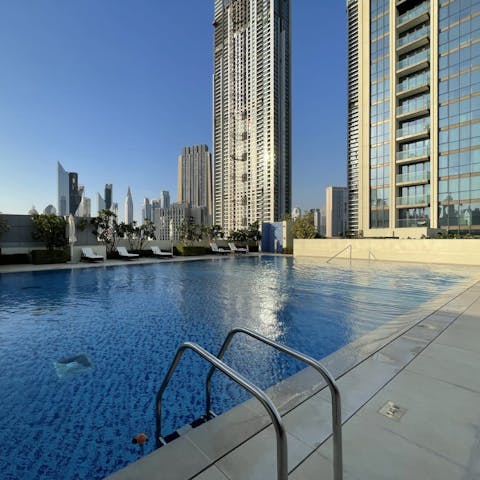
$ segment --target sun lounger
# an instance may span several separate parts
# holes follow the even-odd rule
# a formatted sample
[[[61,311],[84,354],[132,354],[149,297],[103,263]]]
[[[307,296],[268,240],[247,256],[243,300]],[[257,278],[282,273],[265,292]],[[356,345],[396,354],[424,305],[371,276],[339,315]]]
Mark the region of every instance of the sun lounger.
[[[95,254],[92,249],[93,248],[87,247],[82,247],[82,251],[81,260],[86,261],[94,262],[97,261],[103,261],[105,257]]]
[[[238,247],[233,243],[228,243],[228,245],[231,251],[235,253],[248,253],[248,248]]]
[[[230,251],[229,249],[225,249],[221,247],[217,247],[219,246],[214,242],[213,241],[210,245],[212,252],[218,254],[226,254],[230,253]]]
[[[139,256],[138,254],[134,254],[128,253],[125,247],[117,247],[117,251],[120,257],[120,258],[124,258],[129,259],[138,258]]]
[[[173,257],[173,253],[169,252],[164,252],[157,246],[152,246],[151,249],[155,257]]]

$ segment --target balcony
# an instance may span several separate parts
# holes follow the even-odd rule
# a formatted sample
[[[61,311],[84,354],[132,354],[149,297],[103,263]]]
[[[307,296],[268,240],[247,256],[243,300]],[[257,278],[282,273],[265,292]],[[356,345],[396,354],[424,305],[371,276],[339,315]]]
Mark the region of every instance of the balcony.
[[[429,72],[425,72],[425,73],[406,78],[402,82],[397,85],[397,97],[401,98],[412,95],[420,93],[429,90],[430,75]]]
[[[405,120],[426,114],[430,111],[430,98],[415,102],[410,103],[397,107],[396,112],[396,116],[398,120]]]
[[[396,153],[396,160],[397,164],[411,163],[428,159],[429,155],[429,147],[421,147],[423,148],[412,149],[401,151]]]
[[[396,207],[398,208],[420,206],[427,206],[430,202],[430,196],[428,193],[423,195],[417,195],[398,197],[396,199]]]
[[[429,43],[430,26],[426,25],[424,27],[414,31],[398,39],[396,47],[397,53],[399,55],[418,48]]]
[[[412,126],[407,126],[396,130],[396,139],[398,142],[407,140],[409,141],[427,137],[429,136],[430,128],[429,122],[424,123],[416,124]]]
[[[426,170],[421,172],[415,172],[403,174],[396,174],[396,185],[403,184],[423,184],[428,183],[430,176],[430,170]]]
[[[401,219],[397,219],[397,227],[400,228],[408,228],[425,227],[429,227],[430,225],[430,220],[426,217],[424,218],[415,218]]]
[[[397,31],[401,33],[422,23],[429,19],[430,2],[427,1],[421,4],[401,15],[397,19]]]
[[[420,70],[425,69],[429,66],[430,60],[430,49],[426,49],[421,51],[414,55],[405,58],[397,63],[397,75],[406,75]]]

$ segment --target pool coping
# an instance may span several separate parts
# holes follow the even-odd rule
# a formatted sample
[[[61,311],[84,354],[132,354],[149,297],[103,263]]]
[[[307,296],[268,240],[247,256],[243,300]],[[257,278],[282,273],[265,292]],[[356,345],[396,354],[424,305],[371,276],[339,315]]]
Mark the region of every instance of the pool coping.
[[[268,417],[254,398],[237,406],[205,424],[186,432],[180,438],[105,478],[111,480],[144,479],[158,479],[181,480],[197,478],[201,480],[217,479],[267,478],[275,469],[271,454],[274,450],[273,428]],[[347,421],[371,398],[463,313],[474,300],[469,301],[473,288],[480,280],[477,275],[472,276],[422,305],[415,311],[402,315],[321,360],[337,380],[358,377],[360,371],[374,368],[373,380],[360,387],[361,392],[354,401],[348,398],[343,407],[343,424]],[[309,367],[273,386],[266,391],[281,413],[287,429],[289,445],[289,470],[293,471],[331,436],[331,431],[329,394],[323,382],[318,380],[318,374]],[[313,438],[302,438],[305,434],[299,432],[295,420],[301,410],[312,408],[313,398],[319,399],[325,410],[322,414],[326,422]],[[265,449],[263,457],[268,458],[251,477],[243,477],[238,468],[248,468],[244,456],[252,450]],[[375,371],[379,364],[388,371],[378,376]],[[259,446],[259,440],[269,439]]]

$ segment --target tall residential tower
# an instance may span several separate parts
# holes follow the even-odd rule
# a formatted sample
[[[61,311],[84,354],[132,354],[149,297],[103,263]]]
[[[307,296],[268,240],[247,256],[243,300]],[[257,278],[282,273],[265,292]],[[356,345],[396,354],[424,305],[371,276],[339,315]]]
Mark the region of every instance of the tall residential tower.
[[[348,175],[349,185],[349,228],[368,236],[412,236],[429,235],[437,229],[445,231],[480,231],[480,0],[347,0],[349,35]],[[355,193],[358,192],[358,211],[355,207]]]
[[[206,207],[210,218],[212,214],[212,186],[211,163],[211,156],[206,145],[197,145],[190,147],[184,147],[181,154],[178,158],[178,203],[187,203],[195,207]]]
[[[256,220],[271,221],[279,220],[291,211],[291,132],[290,85],[290,0],[214,0],[214,64],[213,89],[214,222],[229,231],[245,227]]]

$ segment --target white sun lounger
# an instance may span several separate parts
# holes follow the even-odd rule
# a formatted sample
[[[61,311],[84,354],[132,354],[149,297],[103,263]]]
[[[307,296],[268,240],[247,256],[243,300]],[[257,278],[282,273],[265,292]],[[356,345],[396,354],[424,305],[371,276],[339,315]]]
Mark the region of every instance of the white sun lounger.
[[[173,257],[173,253],[169,252],[164,252],[157,246],[151,246],[151,250],[152,250],[154,256],[159,257]]]
[[[237,246],[233,243],[228,243],[228,245],[231,251],[235,253],[248,253],[248,246],[247,248],[239,247],[235,247]]]
[[[95,261],[103,261],[105,257],[95,254],[92,249],[93,248],[87,247],[82,247],[82,251],[81,260],[94,262]]]
[[[215,242],[213,242],[209,244],[213,253],[222,254],[226,254],[230,253],[230,250],[219,247],[218,246]]]
[[[138,254],[134,254],[128,253],[125,247],[118,247],[116,248],[118,253],[121,258],[125,258],[129,259],[138,258],[139,256]]]

